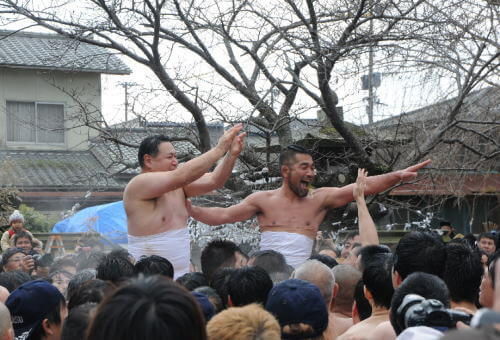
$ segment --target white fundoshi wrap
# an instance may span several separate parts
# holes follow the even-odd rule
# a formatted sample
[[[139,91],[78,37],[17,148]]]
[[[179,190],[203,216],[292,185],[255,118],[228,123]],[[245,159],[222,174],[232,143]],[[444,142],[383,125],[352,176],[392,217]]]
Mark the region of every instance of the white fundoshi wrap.
[[[174,268],[174,279],[188,273],[190,268],[190,241],[189,228],[185,228],[168,231],[152,235],[142,236],[138,236],[128,235],[128,251],[137,261],[142,256],[158,255],[167,259],[171,262]]]
[[[288,264],[294,267],[296,267],[306,261],[311,255],[313,244],[313,240],[310,238],[304,235],[296,233],[264,231],[261,235],[260,250],[274,250],[283,254]]]

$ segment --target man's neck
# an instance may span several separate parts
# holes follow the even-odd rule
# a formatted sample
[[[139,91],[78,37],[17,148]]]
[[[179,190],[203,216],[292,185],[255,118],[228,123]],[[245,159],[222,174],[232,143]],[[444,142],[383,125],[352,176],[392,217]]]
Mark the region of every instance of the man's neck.
[[[477,308],[475,304],[470,302],[464,301],[459,302],[451,301],[451,308],[453,309],[457,309],[465,311],[469,313],[475,313],[477,310]]]
[[[334,309],[332,313],[335,317],[350,318],[352,317],[352,312],[350,312],[339,310]]]

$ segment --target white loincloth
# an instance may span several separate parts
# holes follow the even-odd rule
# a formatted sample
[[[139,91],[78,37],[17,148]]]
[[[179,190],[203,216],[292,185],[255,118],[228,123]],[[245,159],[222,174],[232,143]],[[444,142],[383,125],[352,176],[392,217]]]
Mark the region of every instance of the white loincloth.
[[[288,264],[294,267],[296,267],[306,261],[311,256],[313,244],[313,240],[310,238],[304,235],[296,233],[265,231],[261,233],[260,250],[267,250],[269,249],[277,251],[283,254]]]
[[[187,228],[178,229],[147,236],[135,236],[128,234],[128,251],[137,261],[142,256],[158,255],[167,259],[171,262],[174,268],[174,279],[190,271],[190,242],[189,229]]]

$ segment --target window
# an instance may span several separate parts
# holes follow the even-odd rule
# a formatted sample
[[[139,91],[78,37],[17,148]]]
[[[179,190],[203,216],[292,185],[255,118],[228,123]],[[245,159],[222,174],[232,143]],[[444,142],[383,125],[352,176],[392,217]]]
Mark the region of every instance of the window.
[[[64,143],[64,106],[61,104],[54,104],[31,102],[23,102],[7,101],[6,105],[7,117],[7,142],[14,142],[45,143]]]

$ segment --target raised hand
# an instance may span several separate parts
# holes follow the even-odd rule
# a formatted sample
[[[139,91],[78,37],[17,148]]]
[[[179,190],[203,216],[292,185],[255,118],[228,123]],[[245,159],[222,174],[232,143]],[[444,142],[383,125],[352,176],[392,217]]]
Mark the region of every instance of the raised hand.
[[[246,131],[245,133],[241,133],[234,138],[232,142],[230,150],[230,154],[237,157],[240,154],[244,147],[245,138],[246,136]]]
[[[219,139],[218,143],[216,147],[223,151],[224,153],[228,151],[230,148],[234,139],[241,130],[243,127],[242,123],[238,124],[226,131],[224,133]]]
[[[362,198],[364,198],[364,194],[366,186],[366,178],[368,174],[366,170],[364,169],[358,169],[358,175],[355,183],[353,187],[353,196],[355,200]]]
[[[418,170],[428,165],[431,161],[429,158],[428,160],[399,171],[397,172],[400,177],[401,181],[406,181],[411,180],[417,177],[418,173]]]

